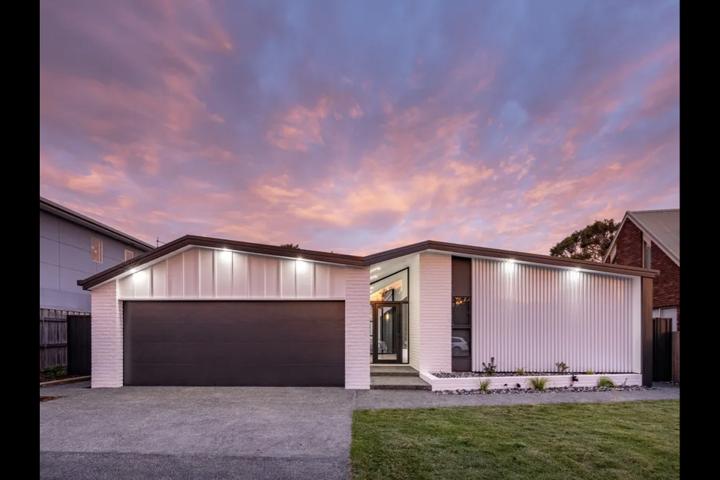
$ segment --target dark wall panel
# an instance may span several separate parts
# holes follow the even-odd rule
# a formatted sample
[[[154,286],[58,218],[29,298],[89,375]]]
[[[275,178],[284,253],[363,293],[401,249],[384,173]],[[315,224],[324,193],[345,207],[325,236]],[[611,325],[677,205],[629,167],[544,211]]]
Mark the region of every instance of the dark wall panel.
[[[452,296],[472,296],[471,266],[472,262],[470,258],[452,257]]]

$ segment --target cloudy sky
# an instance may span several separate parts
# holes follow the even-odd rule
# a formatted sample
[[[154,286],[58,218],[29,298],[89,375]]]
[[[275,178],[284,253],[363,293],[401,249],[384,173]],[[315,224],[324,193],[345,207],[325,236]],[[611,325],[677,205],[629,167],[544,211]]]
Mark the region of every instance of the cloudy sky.
[[[304,248],[362,254],[428,239],[542,253],[572,231],[602,218],[620,219],[625,211],[679,207],[679,9],[677,1],[518,0],[490,1],[255,1],[45,0],[40,2],[40,194],[149,242],[168,241],[187,233],[274,244],[293,242]]]

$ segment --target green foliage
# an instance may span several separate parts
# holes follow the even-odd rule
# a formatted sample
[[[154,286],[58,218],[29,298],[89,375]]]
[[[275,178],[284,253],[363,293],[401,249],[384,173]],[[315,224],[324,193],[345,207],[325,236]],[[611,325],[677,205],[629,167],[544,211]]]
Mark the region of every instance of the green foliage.
[[[591,370],[587,370],[586,373],[588,375],[594,375],[595,373]]]
[[[545,377],[534,377],[529,379],[530,387],[536,390],[541,391],[545,390],[549,379]]]
[[[281,244],[280,247],[296,249],[299,249],[299,245],[290,243],[286,244]]]
[[[616,387],[615,383],[608,377],[604,376],[598,379],[598,383],[597,384],[598,388],[612,388]]]
[[[523,368],[519,368],[514,372],[518,375],[521,376],[525,375],[525,370]]]
[[[494,357],[491,357],[489,364],[482,362],[483,368],[484,374],[485,372],[488,376],[492,376],[496,371],[497,366],[494,362]]]
[[[481,380],[479,386],[481,391],[486,392],[488,391],[491,380],[489,379],[484,379],[486,380]]]
[[[557,368],[559,373],[566,373],[569,368],[569,366],[563,362],[557,362],[555,364]]]
[[[550,255],[553,256],[601,262],[611,243],[620,225],[612,219],[606,219],[604,220],[597,220],[593,224],[587,225],[584,229],[575,231],[550,249]]]
[[[56,366],[51,368],[44,371],[45,377],[51,380],[67,375],[66,367],[62,366]]]

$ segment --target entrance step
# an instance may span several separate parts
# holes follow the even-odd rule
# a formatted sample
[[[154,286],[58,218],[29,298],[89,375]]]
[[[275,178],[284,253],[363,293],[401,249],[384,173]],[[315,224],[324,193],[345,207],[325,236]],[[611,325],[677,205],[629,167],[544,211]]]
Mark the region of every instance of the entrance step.
[[[371,380],[370,389],[387,390],[431,390],[431,385],[424,381],[418,376],[371,376]]]
[[[419,376],[419,372],[412,367],[407,365],[389,365],[385,366],[375,365],[371,365],[371,377],[382,376]]]

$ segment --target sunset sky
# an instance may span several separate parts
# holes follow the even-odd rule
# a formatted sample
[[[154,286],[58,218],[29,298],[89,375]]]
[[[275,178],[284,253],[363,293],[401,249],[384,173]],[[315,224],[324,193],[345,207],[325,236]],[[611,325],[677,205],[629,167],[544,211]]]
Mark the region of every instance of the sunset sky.
[[[474,1],[176,1],[44,0],[40,2],[40,195],[152,243],[194,234],[273,244],[292,242],[309,249],[365,254],[428,239],[547,254],[562,237],[600,218],[621,219],[626,210],[679,208],[679,7],[677,1]]]

